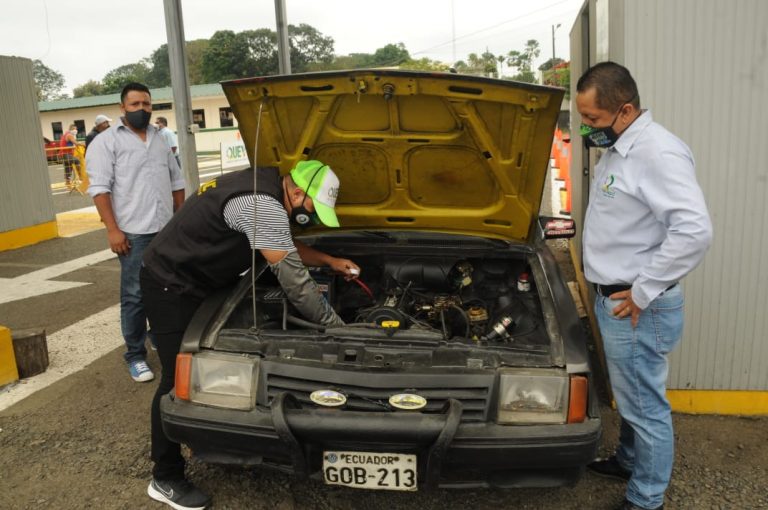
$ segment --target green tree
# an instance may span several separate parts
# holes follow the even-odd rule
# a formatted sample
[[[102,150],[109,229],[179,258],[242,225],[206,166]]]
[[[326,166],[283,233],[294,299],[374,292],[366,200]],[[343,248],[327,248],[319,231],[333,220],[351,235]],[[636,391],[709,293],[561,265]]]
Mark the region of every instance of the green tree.
[[[239,78],[247,76],[245,69],[250,49],[248,45],[247,37],[241,34],[240,36],[229,30],[216,31],[209,41],[209,46],[202,52],[201,68],[202,76],[205,82],[210,83],[230,79]]]
[[[261,76],[277,74],[279,68],[277,46],[277,36],[275,32],[269,29],[263,28],[263,29],[244,31],[238,35],[244,38],[249,49],[247,56],[247,61],[244,72],[249,76]]]
[[[517,69],[518,73],[511,78],[511,80],[532,83],[536,83],[536,78],[532,70],[533,60],[538,57],[540,53],[540,49],[538,41],[531,39],[526,42],[525,48],[521,51],[511,50],[507,56],[507,64]]]
[[[152,63],[151,69],[148,75],[148,81],[147,85],[150,87],[161,87],[170,86],[171,81],[168,44],[163,44],[153,52],[149,59]]]
[[[309,64],[307,70],[310,71],[335,70],[357,69],[362,68],[371,67],[371,63],[373,59],[373,55],[368,53],[353,53],[348,55],[334,56],[333,60],[327,64],[323,62]]]
[[[96,96],[103,95],[104,93],[104,87],[102,83],[94,80],[89,80],[89,81],[73,89],[73,98]]]
[[[116,68],[110,71],[103,77],[102,82],[104,88],[102,93],[107,94],[120,92],[125,85],[130,82],[137,82],[147,84],[151,71],[150,67],[151,59],[144,59],[139,62],[125,65]]]
[[[369,65],[375,67],[386,67],[397,66],[409,60],[410,60],[410,55],[402,42],[395,44],[388,44],[376,50],[372,56]]]
[[[457,72],[464,74],[470,74],[482,76],[498,76],[497,64],[497,60],[496,56],[486,50],[483,54],[479,55],[475,53],[470,53],[467,57],[467,61],[458,61],[454,67]]]
[[[50,101],[69,97],[66,93],[61,93],[61,90],[64,86],[65,81],[62,74],[46,66],[42,61],[35,59],[32,63],[33,78],[35,82],[37,98],[40,101]]]
[[[307,70],[309,65],[314,63],[329,64],[333,61],[334,43],[333,38],[325,36],[315,28],[307,24],[301,24],[297,26],[291,25],[288,26],[289,41],[291,56],[291,66],[292,72],[302,72]],[[275,33],[275,43],[277,38]]]
[[[418,60],[410,59],[404,62],[400,65],[400,69],[415,70],[432,71],[445,72],[449,71],[450,65],[424,57],[426,58],[416,59]]]
[[[198,39],[191,41],[187,41],[186,45],[186,49],[188,68],[188,77],[191,84],[201,84],[205,83],[202,72],[202,56],[205,50],[209,45],[209,39]]]

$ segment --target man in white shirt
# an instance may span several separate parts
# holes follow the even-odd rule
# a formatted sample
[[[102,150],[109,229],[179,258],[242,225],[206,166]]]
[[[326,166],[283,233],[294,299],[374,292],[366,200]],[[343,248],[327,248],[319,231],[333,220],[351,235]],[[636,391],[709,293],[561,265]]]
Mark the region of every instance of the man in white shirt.
[[[614,455],[589,465],[595,473],[628,481],[626,498],[618,509],[661,509],[671,474],[674,455],[674,440],[670,407],[665,391],[668,364],[666,356],[680,341],[683,325],[683,297],[679,281],[701,262],[711,242],[712,228],[703,194],[696,180],[693,156],[684,142],[652,120],[651,113],[640,109],[640,97],[634,80],[627,69],[612,62],[603,62],[588,69],[578,82],[576,104],[582,119],[581,135],[587,147],[606,149],[595,168],[596,176],[591,186],[583,236],[585,278],[596,286],[595,310],[603,342],[611,384],[621,420],[620,442]]]

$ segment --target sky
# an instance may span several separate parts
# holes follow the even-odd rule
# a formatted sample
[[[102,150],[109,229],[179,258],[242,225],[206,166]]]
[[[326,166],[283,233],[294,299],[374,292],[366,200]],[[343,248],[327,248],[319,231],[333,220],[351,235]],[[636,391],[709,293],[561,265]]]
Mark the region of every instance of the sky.
[[[295,25],[306,23],[335,40],[335,54],[370,53],[390,43],[403,43],[413,58],[426,57],[447,63],[465,59],[469,53],[482,53],[487,49],[495,55],[523,49],[527,40],[536,39],[540,42],[541,55],[535,62],[536,67],[552,57],[552,25],[562,25],[554,31],[556,56],[568,60],[569,34],[584,0],[390,0],[379,2],[362,2],[351,0],[286,0],[287,22]],[[0,24],[0,55],[37,59],[63,75],[66,81],[64,91],[71,94],[73,88],[90,80],[100,81],[107,72],[122,65],[136,62],[148,56],[167,40],[163,0],[72,0],[25,0],[4,3]],[[182,0],[183,21],[186,40],[209,38],[218,30],[239,31],[262,28],[275,29],[274,0]]]

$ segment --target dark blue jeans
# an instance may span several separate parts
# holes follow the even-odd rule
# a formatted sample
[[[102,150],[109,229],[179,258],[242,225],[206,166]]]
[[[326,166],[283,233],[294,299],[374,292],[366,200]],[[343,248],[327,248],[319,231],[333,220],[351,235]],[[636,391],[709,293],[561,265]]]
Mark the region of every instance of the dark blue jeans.
[[[139,275],[144,251],[156,234],[134,234],[124,233],[131,246],[127,255],[118,255],[121,267],[120,295],[121,315],[121,328],[127,350],[123,357],[127,363],[146,359],[146,352],[145,341],[147,334],[147,320],[142,301],[142,295],[139,280]]]

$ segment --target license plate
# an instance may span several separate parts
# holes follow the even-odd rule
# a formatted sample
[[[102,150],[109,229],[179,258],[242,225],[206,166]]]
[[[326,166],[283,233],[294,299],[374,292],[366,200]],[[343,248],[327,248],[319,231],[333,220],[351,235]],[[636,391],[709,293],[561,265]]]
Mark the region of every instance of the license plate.
[[[356,488],[382,490],[417,491],[417,456],[412,454],[383,453],[348,451],[325,451],[323,455],[323,472],[325,484],[340,485]]]

